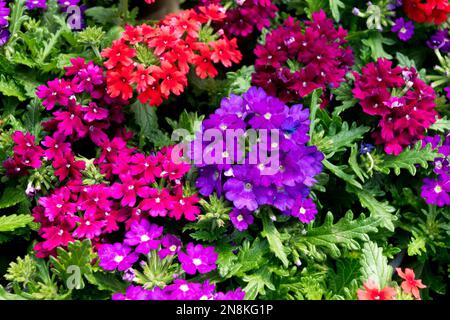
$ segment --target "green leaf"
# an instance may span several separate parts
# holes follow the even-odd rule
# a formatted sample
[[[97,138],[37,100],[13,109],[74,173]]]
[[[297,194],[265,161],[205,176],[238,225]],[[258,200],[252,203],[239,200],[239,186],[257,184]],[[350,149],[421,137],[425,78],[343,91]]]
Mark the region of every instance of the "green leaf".
[[[319,149],[326,154],[344,151],[354,143],[354,142],[362,139],[365,133],[367,133],[370,129],[370,127],[363,126],[359,126],[358,127],[356,123],[352,123],[351,128],[347,122],[343,122],[339,132],[336,132],[335,128],[329,128],[328,136],[324,137],[318,146]]]
[[[380,226],[381,226],[393,232],[395,228],[394,223],[398,219],[393,213],[397,210],[388,204],[390,203],[386,201],[384,202],[380,202],[366,189],[363,190],[355,190],[355,191],[361,203],[361,205],[369,210],[371,214],[371,216],[377,219],[380,219]]]
[[[385,156],[381,161],[381,163],[375,165],[375,169],[386,174],[389,174],[391,169],[393,169],[396,175],[400,175],[401,169],[406,169],[414,176],[417,171],[417,164],[424,168],[428,168],[428,162],[432,162],[440,154],[435,150],[433,150],[431,144],[427,144],[422,150],[422,141],[418,141],[414,147],[405,149],[404,151],[397,156],[389,155]]]
[[[439,132],[444,133],[448,131],[450,131],[450,119],[446,118],[448,117],[444,117],[442,118],[437,120],[429,129],[430,130],[438,131]]]
[[[239,275],[245,272],[252,270],[257,269],[264,264],[267,260],[265,254],[269,252],[269,246],[267,240],[261,240],[260,238],[256,238],[251,244],[247,239],[243,244],[238,254],[239,264],[241,266],[239,270]]]
[[[96,286],[99,290],[103,290],[108,291],[115,293],[121,292],[125,292],[126,288],[127,288],[128,284],[114,274],[113,273],[99,272],[93,272],[95,273],[85,275],[88,281],[92,284]]]
[[[4,216],[0,216],[0,232],[8,232],[16,230],[14,229],[25,227],[33,221],[33,217],[30,215],[20,215],[12,214],[14,215]]]
[[[53,265],[52,271],[57,275],[65,282],[67,286],[72,285],[67,281],[74,276],[79,276],[76,280],[74,277],[75,283],[73,288],[80,289],[84,288],[84,283],[82,275],[91,274],[91,261],[93,257],[90,240],[87,239],[82,242],[78,240],[74,242],[70,242],[66,250],[60,247],[57,248],[57,257],[50,256],[50,260]]]
[[[21,101],[25,101],[26,97],[23,88],[20,87],[15,81],[15,80],[7,78],[5,75],[0,75],[0,93],[6,96],[10,96],[15,97],[19,100]]]
[[[139,126],[141,130],[141,136],[149,140],[155,147],[160,148],[172,144],[172,142],[168,136],[163,132],[159,129],[158,120],[156,113],[156,109],[146,104],[143,104],[138,101],[131,105],[131,109],[135,115],[136,122]]]
[[[1,198],[0,199],[0,209],[2,209],[12,207],[26,199],[26,196],[23,190],[21,190],[18,188],[12,188],[10,187],[5,189]]]
[[[251,275],[247,275],[243,277],[243,281],[248,283],[244,289],[243,289],[246,293],[245,300],[252,300],[256,299],[260,295],[265,295],[266,293],[265,289],[266,287],[271,290],[276,290],[276,289],[272,281],[272,273],[267,266],[264,266]]]
[[[392,56],[385,51],[383,47],[383,40],[384,40],[380,32],[374,31],[376,32],[371,32],[369,38],[367,39],[362,39],[362,44],[370,48],[371,54],[372,59],[376,61],[379,58],[383,58],[392,59]]]
[[[349,169],[347,165],[343,165],[337,166],[332,164],[327,160],[323,160],[322,162],[325,167],[334,174],[351,185],[359,189],[363,188],[361,184],[357,181],[355,176],[352,174],[347,173],[343,170]]]
[[[268,240],[269,246],[271,251],[278,257],[285,267],[288,267],[289,263],[286,253],[281,240],[280,235],[273,222],[270,218],[267,212],[262,215],[263,228],[262,235],[264,237]]]
[[[342,1],[338,0],[329,0],[329,4],[331,12],[333,17],[336,22],[339,22],[341,17],[340,18],[340,13],[339,8],[343,9],[345,8],[345,4]]]
[[[90,17],[96,22],[102,25],[113,24],[111,25],[116,25],[120,24],[120,20],[119,13],[117,8],[108,8],[97,6],[99,7],[92,7],[86,10],[85,13],[88,17]]]
[[[366,218],[362,213],[357,219],[353,220],[353,213],[349,210],[344,217],[334,224],[333,223],[334,218],[331,212],[327,213],[323,225],[317,227],[313,225],[308,225],[307,231],[305,235],[301,234],[294,237],[294,243],[301,250],[306,250],[315,254],[319,250],[323,250],[334,258],[340,257],[341,253],[340,248],[346,248],[350,250],[356,250],[360,248],[360,243],[356,240],[366,241],[370,240],[368,233],[374,232],[378,231],[377,227],[380,223],[379,219],[371,217]],[[320,254],[316,254],[315,257],[320,257]]]
[[[359,261],[355,259],[340,259],[336,261],[336,272],[332,272],[331,277],[331,281],[330,286],[334,294],[344,295],[348,299],[354,298],[358,285],[358,281],[356,280],[360,278],[360,269],[361,267]]]
[[[387,286],[391,280],[393,269],[388,264],[387,258],[383,256],[383,252],[382,248],[378,247],[376,243],[372,242],[366,242],[362,250],[361,263],[361,269],[362,281],[364,282],[370,279],[372,279],[379,287],[381,289]]]
[[[22,296],[17,294],[13,294],[6,291],[4,287],[0,285],[0,301],[3,300],[28,300]]]

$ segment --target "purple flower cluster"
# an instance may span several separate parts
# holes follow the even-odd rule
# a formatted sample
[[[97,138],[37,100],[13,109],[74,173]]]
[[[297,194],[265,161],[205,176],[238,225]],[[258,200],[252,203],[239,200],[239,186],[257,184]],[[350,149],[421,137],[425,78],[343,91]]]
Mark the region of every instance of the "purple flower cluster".
[[[181,279],[176,279],[174,283],[163,288],[156,287],[151,290],[147,290],[140,286],[136,286],[132,285],[128,287],[125,294],[119,293],[113,295],[112,299],[115,300],[243,300],[246,294],[239,288],[234,291],[229,291],[225,293],[221,292],[216,292],[215,284],[210,284],[208,280],[203,283],[188,282],[188,281]]]
[[[441,137],[437,135],[433,137],[426,137],[423,141],[424,145],[430,143],[433,148],[438,148],[438,150],[444,157],[435,158],[433,165],[434,165],[434,172],[437,176],[437,179],[428,178],[424,178],[421,194],[428,204],[432,204],[441,207],[446,206],[450,206],[450,165],[449,161],[450,157],[450,132],[448,132],[444,141],[441,146]]]
[[[0,0],[0,47],[4,45],[8,41],[10,37],[10,33],[8,29],[9,22],[8,19],[10,13],[10,9],[8,8],[7,4],[4,0]]]
[[[266,44],[256,46],[255,53],[257,57],[255,64],[255,72],[252,79],[254,85],[264,88],[270,95],[278,97],[284,102],[296,101],[306,96],[316,89],[321,88],[325,90],[329,87],[338,87],[343,80],[347,72],[354,62],[353,54],[351,48],[347,46],[347,31],[341,27],[335,28],[333,20],[328,18],[323,11],[312,13],[312,21],[306,21],[303,28],[299,22],[290,17],[281,25],[266,36]]]
[[[237,0],[234,7],[228,10],[225,20],[218,25],[218,27],[223,29],[228,36],[242,37],[246,37],[253,33],[255,30],[262,31],[262,29],[270,27],[270,20],[274,18],[278,10],[277,6],[274,5],[271,0]],[[221,4],[222,0],[201,0],[201,4],[205,5],[216,4]]]
[[[430,38],[427,42],[428,47],[432,49],[437,49],[444,53],[449,53],[450,51],[450,42],[449,29],[442,29],[444,30],[439,30],[433,35]]]
[[[220,197],[223,192],[228,200],[232,201],[235,207],[230,217],[237,229],[244,230],[254,221],[250,214],[263,205],[270,205],[280,210],[285,214],[294,216],[305,222],[311,222],[316,211],[312,210],[309,216],[302,211],[296,212],[295,204],[304,200],[309,194],[309,188],[315,184],[314,177],[322,171],[323,154],[313,146],[305,146],[309,141],[309,110],[300,105],[295,105],[290,108],[277,98],[267,95],[263,89],[252,87],[242,96],[232,95],[228,98],[222,100],[220,108],[216,112],[203,122],[202,130],[195,141],[203,138],[210,129],[221,130],[225,152],[214,156],[214,162],[199,162],[196,157],[197,151],[193,156],[199,168],[199,176],[196,185],[202,195],[207,196],[216,191]],[[236,142],[235,138],[227,135],[229,129],[240,131],[244,141]],[[261,152],[251,152],[263,149],[272,155],[278,155],[272,159],[265,158]],[[257,131],[259,136],[253,142],[247,135],[251,131]],[[272,134],[262,135],[264,130],[277,133],[278,140]],[[208,146],[203,142],[203,155],[208,151]],[[249,148],[243,151],[242,143],[248,144]],[[275,160],[278,160],[276,168],[272,168]]]

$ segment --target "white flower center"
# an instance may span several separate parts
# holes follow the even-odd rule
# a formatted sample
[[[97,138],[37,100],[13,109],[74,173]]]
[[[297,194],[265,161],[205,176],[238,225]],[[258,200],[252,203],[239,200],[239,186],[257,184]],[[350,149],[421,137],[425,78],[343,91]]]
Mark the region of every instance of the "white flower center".
[[[202,263],[201,259],[196,258],[194,259],[193,260],[193,264],[196,266],[198,266],[202,264]]]
[[[440,193],[442,192],[442,187],[440,185],[436,185],[434,189],[435,193],[439,194]]]
[[[173,246],[170,246],[169,250],[172,252],[175,252],[177,248],[177,246],[175,245],[171,245]]]
[[[117,263],[119,263],[123,261],[124,257],[125,256],[117,255],[114,257],[114,261]]]
[[[180,286],[179,289],[184,292],[190,291],[189,290],[189,286],[185,284],[184,284]]]
[[[237,217],[237,221],[240,222],[244,220],[243,216],[242,215],[238,215]]]
[[[142,235],[140,238],[141,242],[146,242],[150,240],[150,237],[149,236],[145,234],[146,235]]]
[[[306,213],[306,209],[303,207],[302,206],[299,210],[299,213],[303,215]]]

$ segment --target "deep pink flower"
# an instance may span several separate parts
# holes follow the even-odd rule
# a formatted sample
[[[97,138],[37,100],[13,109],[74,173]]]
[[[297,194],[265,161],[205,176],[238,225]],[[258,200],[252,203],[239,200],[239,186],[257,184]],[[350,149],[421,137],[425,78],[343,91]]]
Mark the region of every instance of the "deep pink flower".
[[[53,136],[46,136],[42,142],[40,143],[47,148],[44,152],[46,158],[49,160],[62,157],[66,154],[71,152],[70,144],[65,142],[65,138],[64,135],[58,134],[55,133]]]
[[[126,206],[133,207],[136,203],[136,197],[146,198],[150,196],[150,187],[146,186],[147,184],[143,179],[135,180],[130,176],[126,176],[122,178],[121,177],[122,183],[114,183],[111,187],[111,195],[116,199],[121,199],[121,205]]]
[[[194,221],[197,219],[197,215],[200,213],[200,209],[196,204],[200,201],[196,194],[188,197],[183,197],[182,194],[177,197],[173,199],[170,212],[168,217],[173,217],[177,220],[180,220],[182,216],[189,221]]]
[[[155,217],[160,216],[165,217],[172,206],[172,197],[167,189],[163,188],[160,192],[158,189],[151,188],[148,198],[143,200],[140,206],[144,211],[149,211],[150,216]]]
[[[141,177],[148,183],[152,183],[155,182],[156,178],[160,177],[161,173],[161,168],[156,157],[152,155],[146,157],[143,153],[136,153],[131,159],[131,163],[133,164],[131,168],[131,172],[133,176],[139,175]]]
[[[43,85],[39,86],[37,89],[36,95],[43,101],[43,106],[48,110],[52,110],[56,104],[63,106],[68,106],[69,102],[69,98],[74,94],[74,86],[72,83],[62,79],[55,79],[47,83],[47,86]]]
[[[90,102],[88,106],[83,108],[84,114],[83,119],[88,122],[92,122],[98,120],[104,120],[108,118],[108,110],[100,107],[94,102]]]
[[[81,179],[82,175],[81,171],[85,169],[85,162],[81,160],[77,161],[72,153],[68,153],[61,157],[55,158],[52,164],[55,169],[55,175],[62,181],[69,177],[76,180]]]

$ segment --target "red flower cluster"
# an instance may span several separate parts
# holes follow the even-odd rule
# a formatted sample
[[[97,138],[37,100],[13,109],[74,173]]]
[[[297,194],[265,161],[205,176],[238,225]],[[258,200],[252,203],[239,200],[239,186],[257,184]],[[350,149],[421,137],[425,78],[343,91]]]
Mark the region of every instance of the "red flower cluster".
[[[433,23],[440,25],[446,21],[450,12],[450,5],[448,1],[449,0],[405,0],[402,2],[404,3],[403,7],[405,12],[410,19],[416,22],[421,23]]]
[[[353,56],[351,48],[346,46],[347,31],[340,27],[336,30],[332,20],[327,18],[324,12],[320,11],[312,14],[312,21],[305,22],[304,33],[300,24],[290,17],[279,27],[267,35],[265,44],[256,46],[255,52],[257,59],[255,65],[255,72],[252,79],[254,84],[264,89],[269,94],[277,97],[286,102],[297,100],[306,96],[314,90],[318,88],[326,89],[328,85],[336,88],[343,81],[345,75],[353,63]]]
[[[205,30],[210,27],[208,23],[212,21],[221,21],[225,16],[223,8],[216,5],[199,7],[199,14],[192,10],[186,10],[175,14],[169,15],[155,27],[144,25],[135,27],[127,26],[122,38],[114,42],[111,48],[106,49],[102,52],[102,56],[108,59],[104,64],[108,70],[107,75],[107,91],[113,97],[120,97],[125,100],[131,99],[133,95],[133,85],[139,94],[138,99],[143,103],[149,103],[153,106],[158,106],[172,94],[180,95],[188,84],[187,75],[191,65],[195,66],[196,74],[203,79],[209,76],[213,78],[219,74],[213,63],[221,63],[226,67],[230,67],[234,63],[238,63],[242,58],[242,54],[238,51],[236,39],[229,40],[225,35],[211,34]]]
[[[380,129],[374,132],[373,136],[377,144],[383,144],[386,153],[397,155],[402,152],[403,148],[423,138],[425,130],[431,126],[436,120],[437,113],[435,109],[435,91],[418,77],[417,71],[413,68],[392,67],[392,60],[380,59],[375,63],[370,63],[362,68],[362,74],[355,73],[355,87],[352,91],[355,97],[359,100],[364,112],[368,114],[382,117],[379,123]]]

